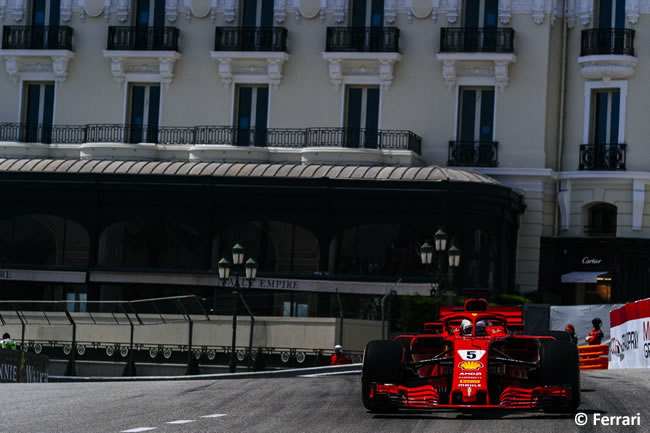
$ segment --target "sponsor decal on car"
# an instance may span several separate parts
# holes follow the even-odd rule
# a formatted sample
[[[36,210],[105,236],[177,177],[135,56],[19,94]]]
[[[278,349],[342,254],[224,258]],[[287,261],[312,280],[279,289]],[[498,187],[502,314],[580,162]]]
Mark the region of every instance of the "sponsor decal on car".
[[[485,350],[457,350],[457,352],[461,358],[465,361],[477,361],[481,359],[482,357],[486,352]]]
[[[482,369],[484,367],[483,363],[482,363],[478,361],[463,361],[458,364],[459,368],[463,370],[468,370],[473,371]]]
[[[461,379],[459,382],[459,383],[464,384],[480,384],[481,382],[481,380],[471,380]]]

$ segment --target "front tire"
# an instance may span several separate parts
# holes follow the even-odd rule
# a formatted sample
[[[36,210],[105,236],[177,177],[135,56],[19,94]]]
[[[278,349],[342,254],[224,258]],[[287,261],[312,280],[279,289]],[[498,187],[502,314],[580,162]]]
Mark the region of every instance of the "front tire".
[[[375,340],[368,343],[364,351],[361,379],[362,391],[362,401],[365,408],[372,412],[387,412],[392,410],[388,399],[378,398],[376,396],[370,397],[371,385],[374,382],[381,383],[400,384],[402,379],[404,352],[403,346],[399,343],[393,341],[379,340]]]
[[[564,404],[552,405],[550,409],[556,411],[575,411],[580,404],[581,398],[580,380],[579,357],[577,347],[571,341],[543,341],[540,350],[540,377],[543,385],[563,385],[570,384],[571,398],[568,403]]]

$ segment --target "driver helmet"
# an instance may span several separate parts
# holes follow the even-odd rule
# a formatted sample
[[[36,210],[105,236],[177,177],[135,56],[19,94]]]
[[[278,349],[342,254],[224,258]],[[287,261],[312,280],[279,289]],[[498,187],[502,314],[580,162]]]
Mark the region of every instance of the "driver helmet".
[[[486,333],[486,326],[487,324],[485,320],[478,320],[476,324],[476,335],[485,335]]]
[[[342,346],[337,344],[337,345],[334,346],[334,351],[338,353],[342,352],[343,349]]]
[[[461,323],[461,333],[464,335],[470,335],[472,332],[472,323],[471,321],[467,319],[463,319]]]

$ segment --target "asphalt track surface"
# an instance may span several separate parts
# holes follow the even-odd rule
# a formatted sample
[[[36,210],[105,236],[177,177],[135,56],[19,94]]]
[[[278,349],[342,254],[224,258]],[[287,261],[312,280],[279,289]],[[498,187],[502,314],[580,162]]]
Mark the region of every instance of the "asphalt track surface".
[[[186,433],[203,432],[271,432],[275,433],[336,432],[356,433],[405,432],[493,432],[498,433],[549,432],[555,433],[578,432],[650,432],[649,370],[608,370],[582,373],[583,402],[578,411],[587,414],[588,422],[583,428],[576,425],[574,414],[551,414],[540,412],[503,412],[497,411],[465,413],[454,411],[412,412],[395,415],[374,415],[366,412],[360,403],[360,379],[357,374],[335,376],[196,381],[20,384],[0,384],[0,433],[27,433],[162,432]],[[640,426],[624,427],[593,425],[594,414],[610,416],[640,416]]]

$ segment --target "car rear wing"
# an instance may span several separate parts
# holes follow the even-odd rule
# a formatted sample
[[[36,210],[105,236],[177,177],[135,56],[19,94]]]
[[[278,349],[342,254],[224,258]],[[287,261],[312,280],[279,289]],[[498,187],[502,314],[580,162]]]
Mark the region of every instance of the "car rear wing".
[[[425,323],[425,330],[428,330],[427,326],[431,326],[431,330],[442,329],[442,323],[447,316],[461,312],[484,312],[495,313],[505,317],[508,329],[515,331],[524,331],[523,310],[520,306],[490,306],[485,299],[469,298],[462,307],[452,306],[441,306],[439,309],[439,318],[437,322]]]

